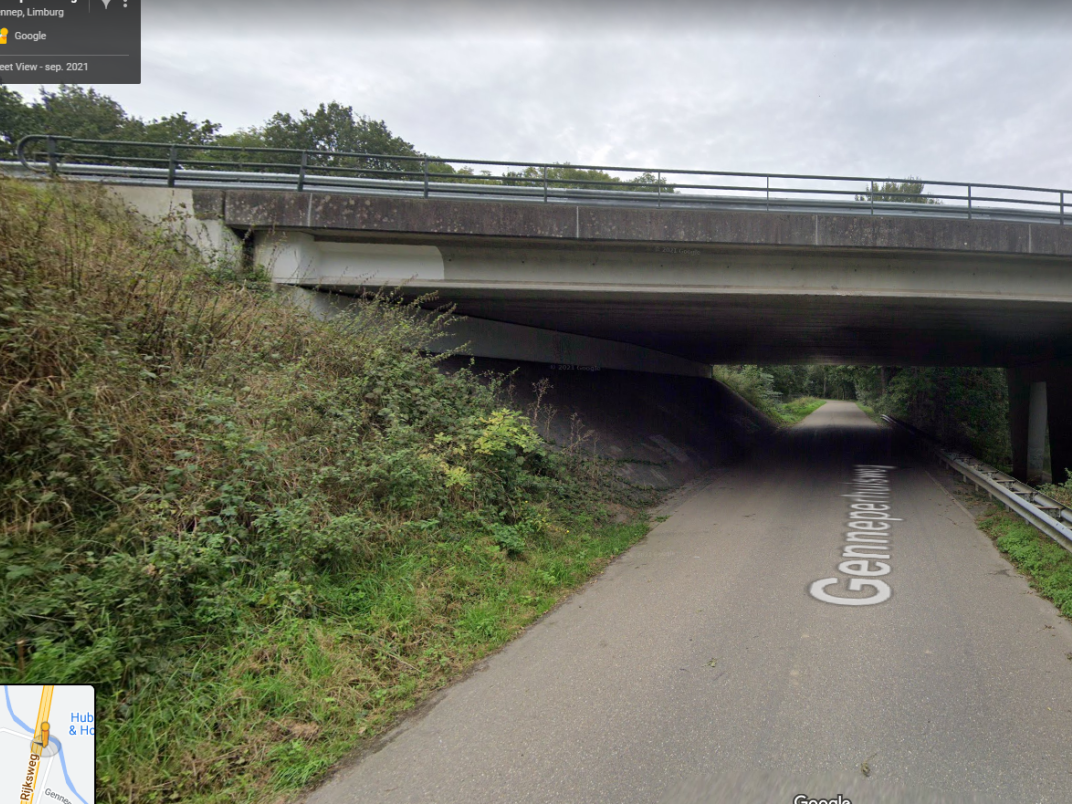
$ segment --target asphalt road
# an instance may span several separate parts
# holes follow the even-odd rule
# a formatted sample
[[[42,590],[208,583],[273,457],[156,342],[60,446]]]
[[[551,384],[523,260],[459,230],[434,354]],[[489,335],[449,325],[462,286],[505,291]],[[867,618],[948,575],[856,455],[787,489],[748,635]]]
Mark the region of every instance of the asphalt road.
[[[353,802],[792,802],[796,793],[819,799],[843,796],[854,802],[935,801],[1069,802],[1072,794],[1072,627],[1020,577],[937,480],[938,469],[915,462],[852,404],[831,402],[744,465],[722,470],[677,504],[675,511],[598,579],[437,700],[309,797],[309,804]],[[845,558],[851,519],[861,464],[899,467],[864,471],[864,480],[888,478],[888,560]],[[848,591],[851,578],[884,570],[890,598],[878,604],[848,605],[820,600],[810,594],[815,580],[837,579],[823,590],[835,598],[878,595],[879,586]]]

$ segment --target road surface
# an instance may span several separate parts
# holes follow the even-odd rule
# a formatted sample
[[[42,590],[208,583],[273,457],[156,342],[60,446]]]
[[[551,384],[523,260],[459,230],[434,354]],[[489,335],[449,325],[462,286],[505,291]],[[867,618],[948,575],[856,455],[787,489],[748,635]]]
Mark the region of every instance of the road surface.
[[[746,464],[721,470],[679,503],[671,516],[588,586],[383,741],[308,797],[309,804],[372,802],[526,802],[787,801],[844,797],[854,802],[929,801],[1065,802],[1072,798],[1072,630],[1049,602],[1037,597],[936,479],[939,469],[913,460],[851,403],[829,402]],[[890,599],[856,606],[819,598],[881,598],[879,585],[847,589],[853,578],[882,581]]]

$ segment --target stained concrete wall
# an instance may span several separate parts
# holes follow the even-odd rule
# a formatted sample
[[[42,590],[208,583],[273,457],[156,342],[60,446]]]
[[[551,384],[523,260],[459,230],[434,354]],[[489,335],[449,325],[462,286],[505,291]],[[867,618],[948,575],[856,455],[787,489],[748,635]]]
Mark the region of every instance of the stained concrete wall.
[[[773,431],[773,425],[760,412],[715,380],[629,371],[563,369],[539,363],[476,359],[473,367],[477,372],[488,371],[513,374],[510,383],[513,403],[522,410],[531,411],[536,399],[535,384],[545,379],[551,387],[541,401],[545,413],[537,417],[540,431],[553,442],[564,447],[579,435],[586,435],[582,449],[615,462],[616,472],[637,485],[667,488],[678,486],[756,446]],[[442,370],[453,371],[469,365],[469,358],[457,357],[445,359]],[[554,415],[548,418],[547,409],[554,408]]]
[[[760,246],[914,250],[1072,257],[1072,226],[1016,222],[922,217],[890,217],[857,215],[608,206],[486,200],[428,199],[370,195],[250,190],[227,190],[225,221],[233,227],[267,229],[271,227],[417,235],[494,237],[498,238],[632,243],[645,242]]]
[[[223,219],[222,193],[216,192],[196,191],[192,189],[110,184],[108,190],[128,206],[155,223],[167,222],[207,256],[232,260],[241,260],[242,240]]]

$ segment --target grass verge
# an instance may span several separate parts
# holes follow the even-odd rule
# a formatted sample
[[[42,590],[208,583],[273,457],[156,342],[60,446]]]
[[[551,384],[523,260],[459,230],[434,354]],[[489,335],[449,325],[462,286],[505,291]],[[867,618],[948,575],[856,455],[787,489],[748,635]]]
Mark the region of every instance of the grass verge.
[[[774,406],[775,412],[779,417],[783,425],[791,426],[799,422],[825,404],[827,400],[810,397],[802,397]]]
[[[338,757],[509,639],[648,531],[644,511],[656,495],[627,486],[576,441],[556,448],[538,437],[530,413],[509,407],[502,376],[442,372],[422,347],[450,323],[379,295],[356,302],[349,315],[325,323],[281,301],[268,285],[231,264],[205,259],[165,229],[148,229],[99,187],[0,180],[0,674],[0,682],[96,684],[99,802],[262,802],[288,796],[318,778]]]
[[[438,544],[384,559],[378,568],[357,578],[325,577],[307,593],[321,603],[318,617],[286,617],[233,631],[230,646],[190,644],[197,659],[176,662],[172,672],[158,675],[140,693],[153,699],[130,701],[99,739],[100,785],[115,792],[102,800],[270,801],[310,785],[337,761],[392,725],[396,717],[466,672],[476,662],[511,639],[649,531],[645,519],[599,526],[578,524],[555,547],[533,550],[522,560],[505,560],[501,549],[488,538]],[[40,667],[32,676],[44,680],[48,671]]]
[[[792,426],[823,405],[827,401],[809,396],[801,397],[785,402],[777,401],[781,394],[773,394],[769,386],[769,375],[764,374],[760,366],[745,366],[736,368],[729,366],[717,365],[713,367],[713,377],[732,390],[768,417],[774,423],[781,426]]]
[[[1072,554],[1057,544],[1023,520],[995,504],[979,521],[979,527],[994,540],[997,547],[1028,577],[1031,584],[1042,596],[1053,602],[1065,617],[1072,618]]]

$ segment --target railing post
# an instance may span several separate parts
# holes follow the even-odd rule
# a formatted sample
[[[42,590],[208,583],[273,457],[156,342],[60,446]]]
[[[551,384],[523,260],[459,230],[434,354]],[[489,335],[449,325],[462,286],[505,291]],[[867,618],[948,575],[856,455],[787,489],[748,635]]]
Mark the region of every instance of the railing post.
[[[1065,206],[1065,194],[1063,190],[1060,194],[1060,221],[1061,225],[1064,225],[1065,216],[1064,212]]]
[[[428,158],[426,156],[423,160],[423,192],[424,198],[429,198]]]
[[[298,181],[297,189],[299,192],[303,191],[306,178],[306,174],[308,163],[308,150],[302,150],[301,155],[300,167]]]
[[[874,217],[874,199],[876,183],[874,181],[870,181],[869,193],[870,205],[870,215]]]
[[[167,187],[175,187],[175,178],[177,158],[177,145],[173,144],[169,148],[168,171]]]
[[[770,191],[770,178],[768,175],[766,178],[766,203],[765,208],[769,213]]]
[[[547,166],[544,166],[542,171],[543,175],[543,180],[544,202],[546,203],[548,200],[548,170]]]
[[[661,171],[658,171],[656,184],[657,190],[657,208],[661,208]]]
[[[46,142],[49,170],[50,174],[55,175],[58,173],[58,156],[55,137],[48,134]]]
[[[967,193],[968,215],[968,219],[971,220],[973,216],[972,213],[972,202],[971,187],[970,183],[967,187]]]

